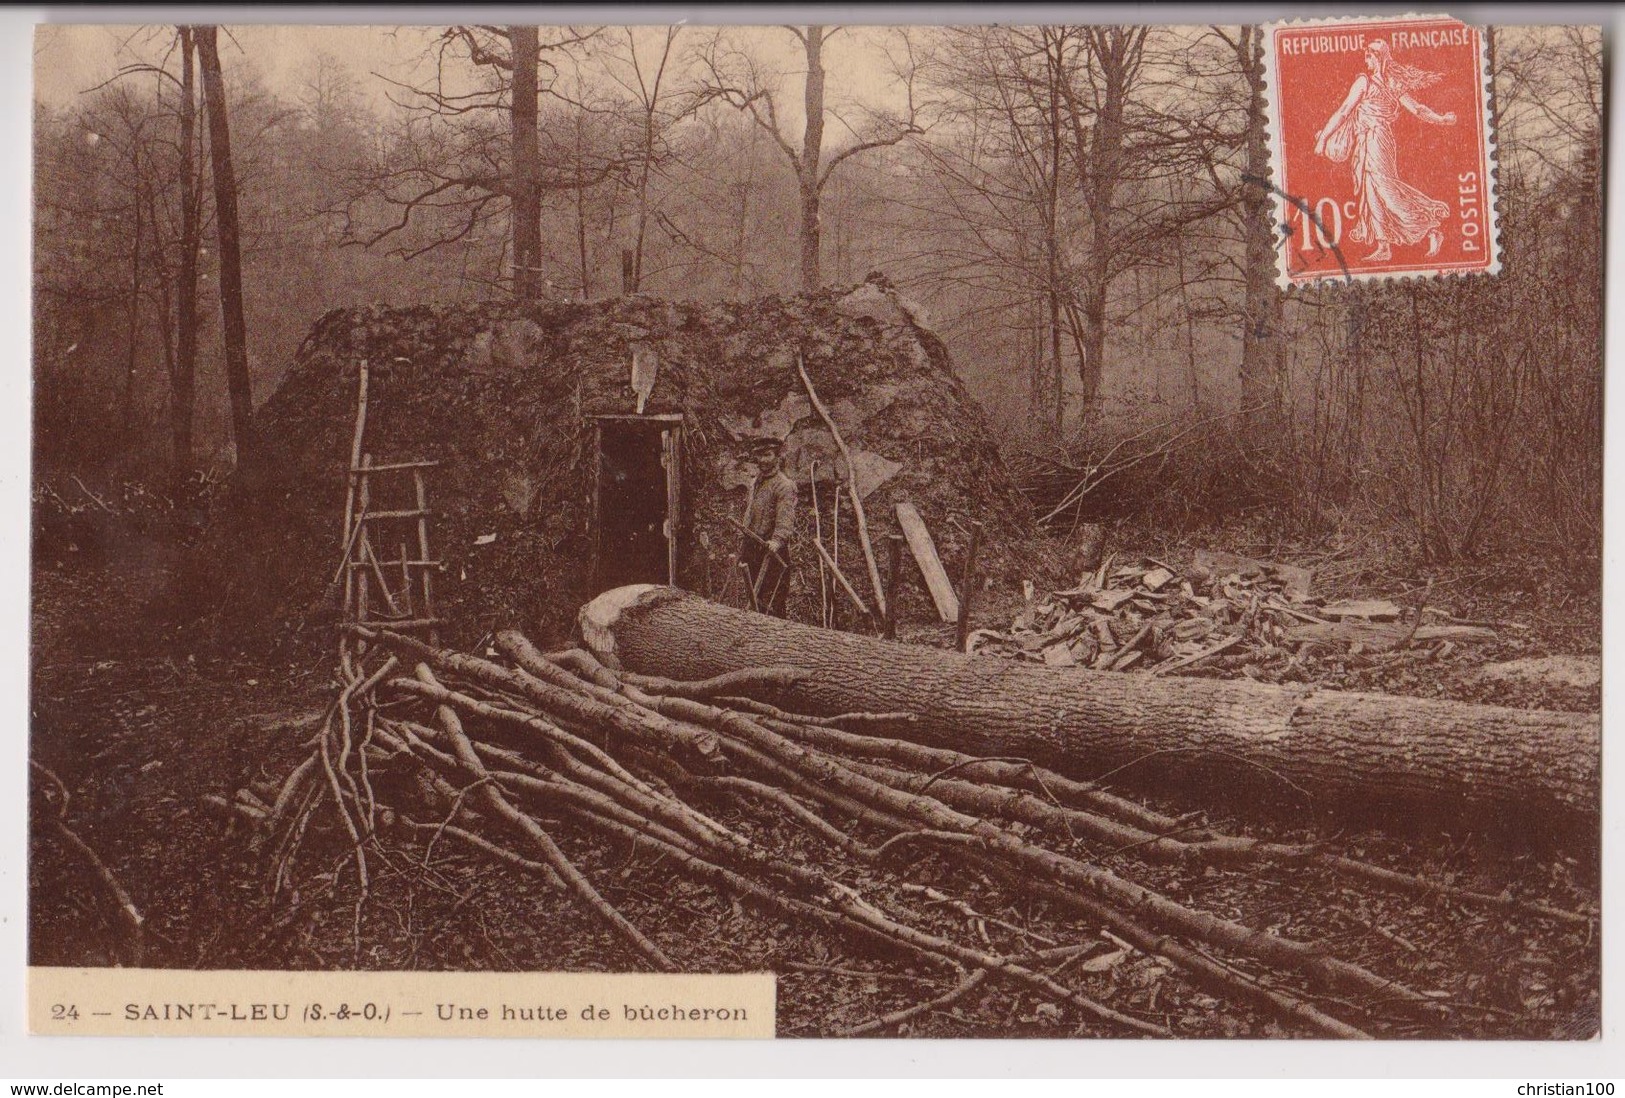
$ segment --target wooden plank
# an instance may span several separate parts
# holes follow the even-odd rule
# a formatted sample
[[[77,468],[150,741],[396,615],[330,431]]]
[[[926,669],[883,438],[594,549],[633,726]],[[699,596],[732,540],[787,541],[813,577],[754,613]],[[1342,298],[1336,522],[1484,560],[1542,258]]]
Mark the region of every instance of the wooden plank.
[[[1495,640],[1499,635],[1496,631],[1484,627],[1468,625],[1430,625],[1417,628],[1413,636],[1414,641],[1429,641],[1445,639],[1458,640]]]
[[[1366,619],[1374,621],[1393,621],[1400,617],[1401,607],[1392,601],[1377,599],[1343,600],[1320,608],[1321,617],[1338,619]]]
[[[1214,644],[1198,652],[1179,659],[1165,662],[1152,669],[1151,675],[1160,676],[1179,669],[1190,666],[1228,649],[1244,639],[1245,634],[1238,633],[1227,636]]]
[[[385,562],[393,566],[403,566],[409,568],[427,568],[437,570],[443,570],[445,562],[437,560],[416,560],[408,559],[404,561],[398,559]],[[352,568],[359,568],[370,567],[370,562],[350,560],[346,563]]]
[[[1095,590],[1090,600],[1090,604],[1096,608],[1108,613],[1113,613],[1124,604],[1132,600],[1136,593],[1132,590],[1114,589]]]
[[[1332,624],[1324,619],[1315,616],[1279,600],[1271,596],[1267,596],[1263,604],[1266,608],[1282,612],[1304,622],[1320,625]]]
[[[1042,648],[1041,653],[1044,664],[1057,667],[1075,667],[1078,663],[1066,643],[1057,643]]]
[[[926,584],[942,621],[949,624],[957,623],[959,613],[959,601],[942,565],[933,539],[922,518],[912,503],[903,502],[896,504],[896,514],[911,552],[920,568]]]
[[[1314,643],[1327,642],[1346,644],[1360,643],[1368,648],[1382,650],[1410,642],[1430,642],[1440,640],[1465,641],[1495,639],[1498,635],[1495,631],[1479,627],[1446,625],[1422,626],[1418,628],[1399,622],[1369,622],[1361,620],[1348,620],[1343,622],[1293,626],[1285,629],[1284,638],[1290,643],[1310,642]]]
[[[969,631],[969,618],[976,582],[975,559],[983,526],[982,522],[973,520],[959,590],[960,605],[957,620],[956,642],[959,650],[964,651],[968,640]]]
[[[589,555],[588,588],[596,591],[601,567],[602,537],[601,532],[602,517],[601,486],[602,476],[603,419],[624,417],[591,417],[593,435],[590,464],[587,471],[590,488],[589,509]]]
[[[1147,573],[1141,578],[1142,585],[1152,591],[1158,591],[1170,581],[1175,578],[1175,573],[1164,567],[1158,567]]]
[[[343,628],[362,627],[376,630],[381,629],[399,632],[412,629],[436,629],[444,620],[437,617],[424,618],[404,619],[374,618],[354,621],[344,621]]]
[[[667,543],[668,583],[676,585],[679,566],[677,532],[679,527],[681,500],[681,426],[675,425],[661,432],[662,448],[661,461],[666,473],[667,511],[663,532]]]
[[[408,461],[380,464],[364,467],[356,466],[351,469],[352,473],[379,473],[412,469],[418,469],[438,467],[440,463],[438,460],[423,460],[421,461]]]

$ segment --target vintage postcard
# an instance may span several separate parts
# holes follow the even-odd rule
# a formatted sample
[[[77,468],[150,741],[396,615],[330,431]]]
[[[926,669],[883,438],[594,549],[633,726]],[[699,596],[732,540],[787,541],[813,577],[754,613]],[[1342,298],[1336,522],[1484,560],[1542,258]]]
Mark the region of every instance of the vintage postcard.
[[[34,33],[28,1023],[35,1035],[656,1038],[1432,1039],[1586,1044],[1601,1033],[1601,617],[1604,64],[1599,26],[1466,24],[1437,16],[1298,22],[1263,25],[1046,24],[528,25],[44,24]]]

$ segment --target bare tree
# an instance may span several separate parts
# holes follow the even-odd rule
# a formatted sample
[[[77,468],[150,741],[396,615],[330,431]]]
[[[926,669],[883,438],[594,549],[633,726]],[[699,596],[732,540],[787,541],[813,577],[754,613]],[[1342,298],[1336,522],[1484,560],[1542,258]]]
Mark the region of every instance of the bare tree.
[[[753,122],[772,138],[784,156],[796,180],[799,209],[798,236],[802,290],[815,290],[822,284],[820,199],[832,175],[848,160],[869,150],[893,146],[909,137],[925,132],[914,94],[914,67],[911,46],[904,40],[905,63],[899,72],[908,96],[903,113],[868,110],[861,129],[847,122],[827,103],[824,46],[845,27],[808,26],[783,28],[800,44],[806,63],[803,91],[804,125],[799,147],[781,118],[777,88],[755,58],[729,45],[721,33],[711,39],[702,56],[708,75],[707,94],[746,112]],[[826,157],[824,145],[826,115],[836,118],[854,136],[852,142]]]
[[[644,288],[650,275],[684,264],[676,254],[652,265],[649,254],[660,230],[683,250],[704,250],[674,218],[666,203],[678,192],[668,174],[681,159],[675,144],[682,124],[691,119],[706,99],[687,77],[688,64],[678,50],[683,27],[658,28],[621,27],[601,32],[591,56],[571,59],[577,62],[553,86],[552,93],[566,108],[559,129],[571,139],[563,154],[582,162],[611,162],[617,168],[600,182],[576,190],[571,227],[583,298],[592,296],[597,257],[603,252],[619,258],[622,293],[634,293]],[[715,184],[719,170],[708,154],[696,150],[696,175]]]
[[[561,156],[557,141],[543,155],[540,96],[554,93],[559,59],[595,36],[596,31],[559,28],[544,40],[537,26],[464,25],[445,28],[431,49],[434,77],[422,87],[391,80],[402,118],[379,162],[352,173],[343,211],[347,241],[371,246],[388,243],[390,254],[410,258],[475,238],[486,226],[506,221],[500,264],[513,270],[511,280],[498,276],[522,300],[538,296],[542,285],[541,210],[546,193],[575,190],[602,180],[623,165],[612,157],[591,160]],[[466,91],[467,76],[462,67],[473,67],[474,86]]]
[[[116,169],[104,154],[98,161],[107,185],[120,194],[95,197],[102,187],[74,188],[42,198],[41,210],[67,212],[75,224],[106,224],[109,215],[127,231],[103,238],[127,273],[128,293],[123,295],[122,374],[115,437],[125,457],[134,457],[149,444],[148,408],[142,404],[141,367],[152,351],[148,332],[155,332],[167,379],[171,480],[177,487],[189,472],[198,341],[197,284],[202,206],[196,119],[197,89],[192,28],[182,26],[167,41],[150,31],[145,38],[163,52],[157,59],[126,61],[77,116],[93,144],[120,158]],[[181,73],[171,68],[178,51]]]
[[[135,389],[139,360],[139,344],[143,282],[143,261],[146,251],[146,237],[152,227],[145,222],[150,190],[150,167],[143,159],[143,147],[147,140],[146,128],[149,118],[143,115],[136,123],[131,132],[129,145],[131,192],[130,216],[132,229],[129,271],[129,287],[126,303],[126,364],[121,402],[120,431],[123,446],[128,450],[135,432]]]
[[[736,298],[782,285],[784,272],[794,270],[799,256],[787,263],[776,240],[764,239],[763,226],[778,223],[781,209],[795,207],[762,181],[776,170],[781,155],[775,146],[769,149],[761,129],[737,111],[693,111],[692,125],[657,136],[657,151],[651,170],[648,206],[652,241],[661,241],[658,265],[646,256],[638,267],[640,282],[656,273],[681,276],[684,286]],[[684,92],[673,108],[685,108],[691,97]],[[676,109],[661,111],[662,119],[674,116]]]
[[[193,452],[193,424],[198,338],[198,266],[200,246],[201,201],[196,138],[197,93],[194,69],[195,39],[191,27],[178,27],[182,66],[179,138],[181,226],[176,301],[175,350],[171,375],[170,419],[172,443],[173,477],[177,489],[188,472]]]
[[[1114,286],[1125,274],[1177,262],[1167,252],[1182,245],[1189,228],[1227,207],[1235,198],[1203,171],[1214,137],[1185,124],[1169,106],[1180,98],[1177,87],[1160,77],[1187,43],[1172,34],[1133,27],[1056,26],[951,28],[928,71],[932,87],[945,100],[945,118],[927,149],[947,203],[936,213],[957,254],[938,277],[999,281],[1012,299],[1024,298],[1019,313],[1001,309],[1038,333],[1032,363],[1032,393],[1039,394],[1045,377],[1052,420],[1059,432],[1065,413],[1064,376],[1074,369],[1085,405],[1098,397],[1105,373]],[[1136,291],[1127,294],[1126,311],[1137,312],[1152,302]]]
[[[537,178],[538,158],[538,56],[540,49],[539,32],[536,26],[516,25],[508,28],[512,62],[512,107],[510,114],[512,149],[512,199],[514,286],[515,298],[534,301],[539,295],[541,266],[541,196]]]
[[[98,87],[81,108],[62,118],[35,112],[37,212],[34,221],[34,286],[37,359],[41,385],[37,410],[42,457],[47,461],[76,448],[88,464],[102,464],[116,457],[131,441],[130,420],[139,360],[131,338],[140,334],[141,293],[151,289],[152,279],[139,277],[150,228],[143,211],[147,187],[136,169],[151,167],[158,121],[151,99],[122,81]]]
[[[963,27],[943,30],[939,48],[932,52],[922,75],[945,106],[932,140],[918,143],[927,167],[918,193],[893,194],[892,201],[909,203],[919,223],[919,248],[910,262],[926,285],[958,289],[969,297],[962,307],[968,323],[1008,327],[1031,350],[1027,364],[1030,409],[1060,432],[1064,408],[1065,358],[1077,332],[1066,228],[1073,205],[1064,160],[1067,141],[1059,82],[1082,44],[1064,28]]]
[[[1105,26],[1086,29],[1090,63],[1082,68],[1080,81],[1062,79],[1059,87],[1069,109],[1078,182],[1088,213],[1090,240],[1080,293],[1084,330],[1079,368],[1085,401],[1094,399],[1104,373],[1107,292],[1120,266],[1123,211],[1118,210],[1118,192],[1129,179],[1128,118],[1129,100],[1141,76],[1149,27]]]
[[[1262,36],[1258,26],[1243,26],[1230,33],[1214,27],[1214,33],[1233,51],[1237,71],[1245,81],[1248,93],[1245,127],[1245,165],[1240,188],[1240,200],[1245,246],[1245,299],[1242,310],[1241,402],[1244,408],[1256,409],[1249,419],[1256,440],[1274,439],[1278,445],[1287,424],[1284,402],[1286,382],[1286,350],[1282,335],[1283,297],[1275,284],[1277,231],[1273,216],[1275,201],[1270,191]]]
[[[232,153],[225,89],[217,46],[217,28],[212,25],[200,25],[193,28],[207,111],[211,173],[213,181],[220,266],[220,291],[225,365],[232,410],[233,434],[239,467],[251,466],[257,456],[252,436],[252,391],[248,365],[246,327],[244,318],[238,192]]]
[[[669,82],[682,27],[674,25],[664,28],[655,59],[649,63],[640,56],[635,28],[624,27],[625,55],[620,65],[608,70],[608,76],[628,94],[637,119],[636,152],[633,183],[636,212],[627,292],[638,292],[644,280],[645,254],[651,221],[659,216],[651,191],[652,179],[665,154],[664,147],[674,126],[693,114],[703,100],[698,95],[680,90],[672,93]]]

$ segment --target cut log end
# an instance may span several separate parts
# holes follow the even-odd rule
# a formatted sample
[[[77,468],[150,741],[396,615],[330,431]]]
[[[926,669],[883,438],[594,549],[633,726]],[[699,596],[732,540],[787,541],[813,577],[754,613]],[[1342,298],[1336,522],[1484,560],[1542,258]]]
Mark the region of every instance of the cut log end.
[[[622,615],[628,610],[653,603],[664,595],[675,595],[679,593],[677,588],[652,584],[637,584],[615,588],[602,593],[583,606],[579,614],[579,624],[584,642],[600,661],[613,670],[622,669],[617,655],[614,630]]]

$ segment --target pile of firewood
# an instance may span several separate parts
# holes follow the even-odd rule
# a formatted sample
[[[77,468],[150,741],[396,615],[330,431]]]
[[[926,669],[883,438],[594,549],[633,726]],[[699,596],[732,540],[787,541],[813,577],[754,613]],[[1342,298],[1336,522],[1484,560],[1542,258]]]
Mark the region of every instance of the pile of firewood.
[[[1144,954],[1212,996],[1249,1007],[1294,1033],[1353,1038],[1375,1032],[1427,1032],[1471,1005],[1405,986],[1403,970],[1379,973],[1330,947],[1171,898],[1167,873],[1192,870],[1198,878],[1246,866],[1332,874],[1359,885],[1477,910],[1515,911],[1584,928],[1588,917],[1500,895],[1467,891],[1337,854],[1319,844],[1287,844],[1217,833],[1195,816],[1176,818],[1022,760],[980,758],[879,733],[907,731],[910,713],[800,716],[762,701],[807,673],[784,667],[735,672],[702,682],[678,682],[611,670],[584,650],[542,653],[516,632],[499,633],[488,658],[446,650],[400,635],[355,626],[343,654],[343,683],[306,758],[270,797],[236,799],[235,811],[253,820],[270,859],[270,890],[285,894],[313,875],[352,874],[357,942],[375,860],[392,850],[450,844],[543,879],[597,916],[625,945],[629,963],[661,971],[683,968],[681,928],[635,925],[568,856],[553,834],[562,825],[657,856],[657,871],[701,883],[781,921],[850,939],[878,958],[943,971],[946,991],[847,1032],[883,1031],[964,998],[991,980],[1035,996],[1055,1019],[1074,1011],[1080,1033],[1170,1035],[1166,1016],[1111,999],[1121,991],[1102,955]],[[996,882],[1015,906],[1040,903],[1091,929],[1069,944],[971,906],[973,882]],[[913,871],[932,854],[948,854],[947,876],[922,887]],[[731,811],[765,823],[746,834],[722,821]],[[939,916],[945,905],[974,917],[946,932]]]
[[[1199,549],[1186,575],[1154,557],[1121,564],[1108,560],[1076,587],[1030,598],[1007,631],[978,630],[969,637],[966,650],[1056,666],[1163,674],[1186,670],[1233,670],[1260,681],[1301,681],[1313,677],[1323,663],[1362,658],[1448,658],[1461,644],[1496,638],[1497,633],[1484,625],[1454,621],[1427,608],[1424,598],[1409,608],[1387,599],[1323,600],[1312,596],[1309,570]]]

